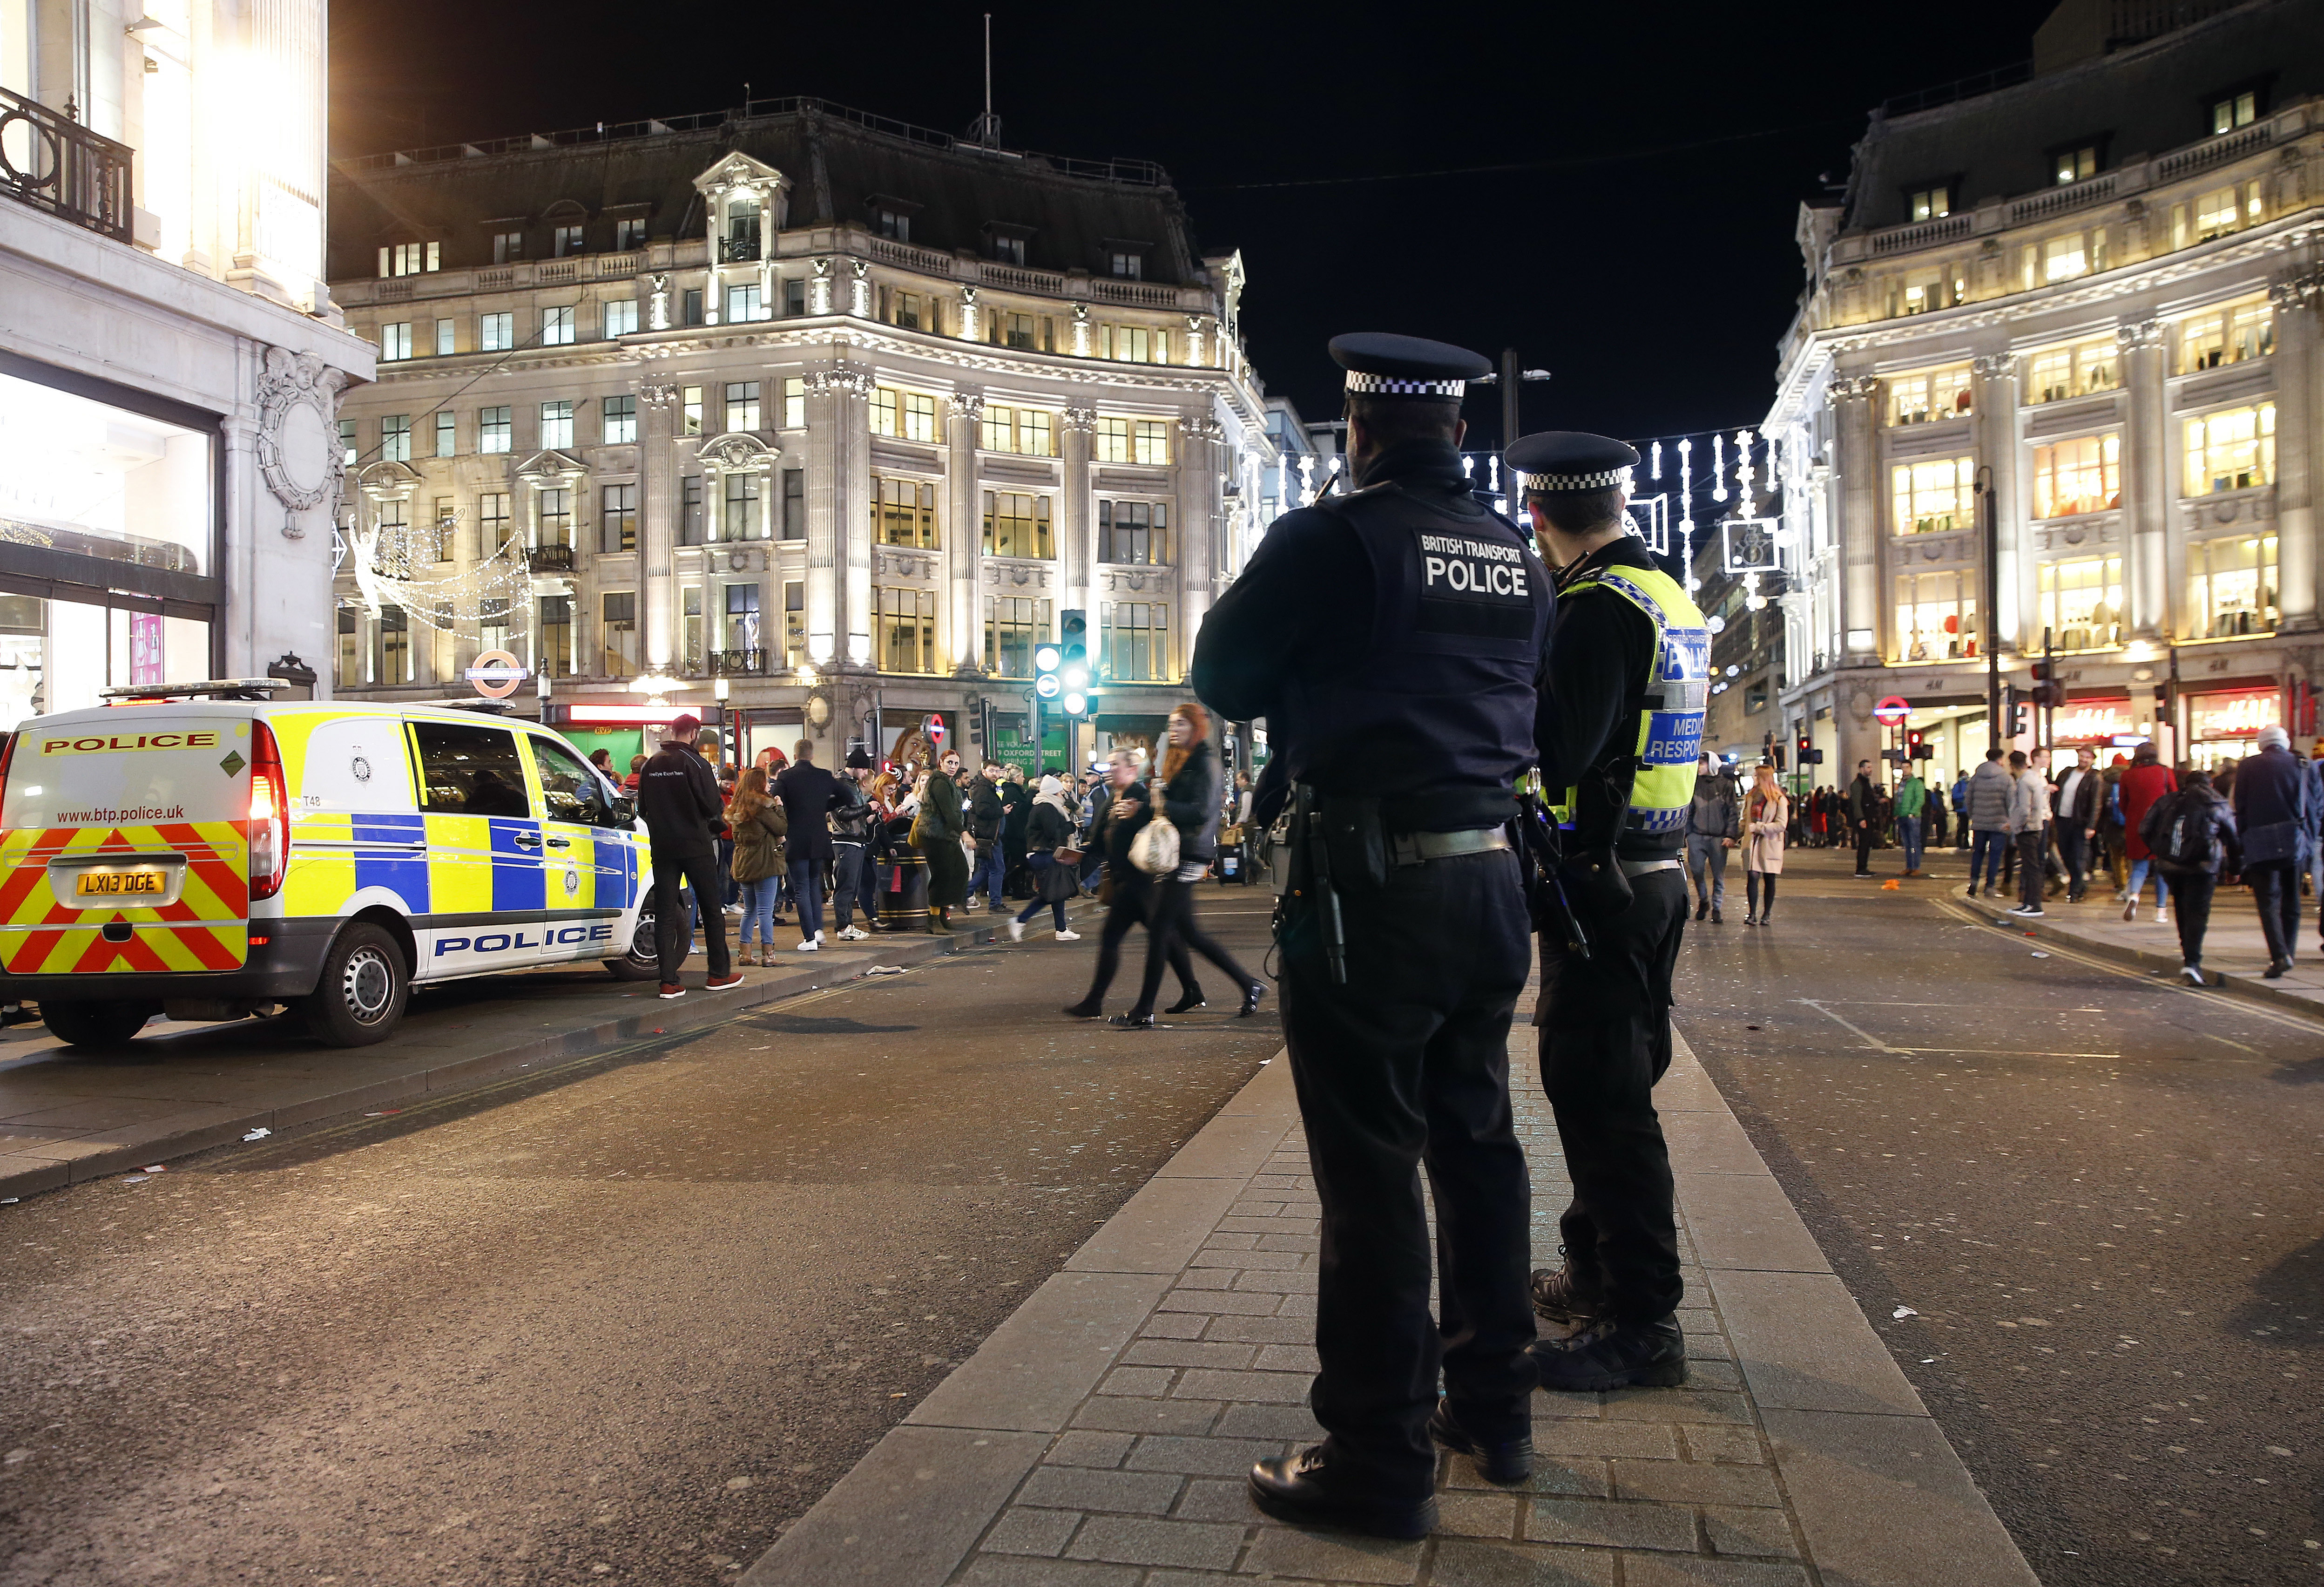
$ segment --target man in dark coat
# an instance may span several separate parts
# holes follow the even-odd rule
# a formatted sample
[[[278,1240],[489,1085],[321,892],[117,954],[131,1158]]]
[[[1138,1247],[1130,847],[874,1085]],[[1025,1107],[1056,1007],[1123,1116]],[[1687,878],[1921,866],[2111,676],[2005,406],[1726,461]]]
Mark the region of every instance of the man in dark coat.
[[[2302,762],[2290,752],[2286,730],[2271,725],[2261,730],[2258,752],[2237,765],[2232,789],[2232,804],[2242,848],[2242,872],[2252,891],[2271,957],[2264,978],[2279,978],[2290,969],[2298,936],[2301,906],[2297,873],[2303,834],[2308,829],[2310,778]]]
[[[802,936],[801,951],[817,951],[822,942],[823,877],[835,854],[826,816],[836,797],[837,782],[833,773],[815,764],[813,741],[804,738],[797,741],[792,763],[775,779],[775,791],[784,803],[788,825],[788,851],[789,880]]]
[[[1877,800],[1871,775],[1872,762],[1868,760],[1858,761],[1856,777],[1849,785],[1846,796],[1847,820],[1856,855],[1855,877],[1870,877],[1869,855],[1877,835]]]
[[[1007,808],[1001,789],[1006,775],[1000,763],[986,760],[980,773],[969,785],[970,806],[968,832],[976,850],[975,864],[968,884],[969,897],[982,890],[989,913],[1006,913],[1005,892],[1006,857],[1002,838]]]
[[[742,977],[733,970],[719,899],[718,837],[725,832],[724,807],[715,776],[695,746],[701,723],[689,714],[672,721],[659,751],[641,773],[638,805],[650,839],[661,999],[675,999],[685,995],[678,978],[687,944],[685,890],[690,885],[701,909],[709,970],[705,990],[722,991],[741,984]]]

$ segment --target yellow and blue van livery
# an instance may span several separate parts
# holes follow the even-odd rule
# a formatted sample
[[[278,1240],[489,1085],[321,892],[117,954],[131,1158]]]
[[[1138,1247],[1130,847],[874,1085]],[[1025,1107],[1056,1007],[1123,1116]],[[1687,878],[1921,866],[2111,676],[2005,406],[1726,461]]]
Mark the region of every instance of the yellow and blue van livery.
[[[188,686],[189,697],[130,702],[29,722],[0,753],[0,995],[38,1001],[52,1027],[71,1040],[123,1040],[158,1009],[209,1019],[292,1002],[325,1038],[349,1046],[382,1038],[400,1017],[409,985],[550,963],[598,960],[623,979],[653,974],[648,847],[630,803],[563,738],[536,724],[463,708],[265,702],[257,683]]]

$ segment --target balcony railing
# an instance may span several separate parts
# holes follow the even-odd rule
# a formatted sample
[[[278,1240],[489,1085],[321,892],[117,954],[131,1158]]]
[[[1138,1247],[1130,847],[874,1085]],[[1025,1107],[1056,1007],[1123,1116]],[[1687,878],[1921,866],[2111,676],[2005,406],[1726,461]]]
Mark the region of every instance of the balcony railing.
[[[132,242],[132,149],[99,135],[38,103],[0,88],[0,193],[124,243]]]
[[[715,650],[708,652],[709,670],[712,677],[739,675],[761,675],[768,670],[768,651],[762,649]]]
[[[574,567],[574,549],[568,545],[549,545],[530,548],[526,555],[530,571],[536,573],[570,573]]]
[[[739,236],[729,236],[719,240],[719,262],[723,263],[756,263],[761,257],[760,237],[753,233]]]

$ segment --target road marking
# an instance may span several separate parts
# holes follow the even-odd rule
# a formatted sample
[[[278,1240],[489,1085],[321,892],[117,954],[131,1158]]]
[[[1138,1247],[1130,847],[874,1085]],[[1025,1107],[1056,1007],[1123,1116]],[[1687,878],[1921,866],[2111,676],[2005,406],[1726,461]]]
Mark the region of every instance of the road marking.
[[[2025,1056],[2024,1049],[1978,1049],[1947,1047],[1903,1047],[1887,1044],[1825,1006],[1826,1000],[1795,999],[1797,1002],[1812,1008],[1864,1039],[1868,1049],[1895,1055]],[[1874,1000],[1827,1000],[1874,1006],[1905,1007],[1987,1007],[1983,1005],[1909,1003],[1880,1004]],[[2043,1053],[2044,1056],[2065,1058],[2119,1059],[2120,1053]],[[2095,1012],[2099,1010],[2083,1010],[2066,1012]]]
[[[1817,1000],[1798,998],[1797,1001],[1815,1010],[1860,1038],[1868,1049],[1895,1054],[1901,1050],[1890,1047],[1862,1029],[1826,1007]]]

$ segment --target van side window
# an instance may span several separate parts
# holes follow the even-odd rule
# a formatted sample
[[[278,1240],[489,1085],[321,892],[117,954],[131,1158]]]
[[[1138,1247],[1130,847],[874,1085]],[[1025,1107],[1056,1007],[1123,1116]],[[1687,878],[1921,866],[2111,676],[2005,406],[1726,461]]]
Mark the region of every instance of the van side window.
[[[603,814],[611,797],[601,779],[583,765],[576,754],[538,734],[530,736],[548,820],[589,825],[594,814]]]
[[[513,732],[503,727],[423,721],[411,724],[419,747],[423,785],[422,808],[428,812],[493,817],[530,817],[532,813]]]

